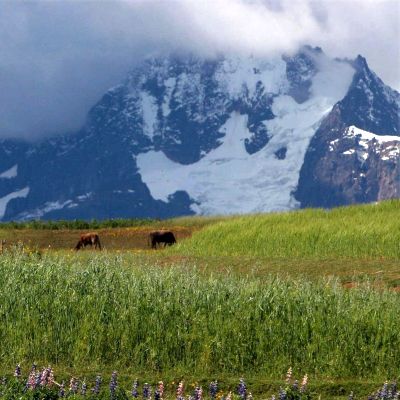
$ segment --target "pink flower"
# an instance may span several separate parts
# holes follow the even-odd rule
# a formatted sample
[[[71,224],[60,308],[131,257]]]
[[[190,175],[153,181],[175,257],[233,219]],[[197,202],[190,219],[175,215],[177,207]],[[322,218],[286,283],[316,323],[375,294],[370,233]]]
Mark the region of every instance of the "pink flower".
[[[177,398],[179,398],[183,397],[184,389],[184,382],[182,381],[180,381],[178,385],[177,391],[176,392]]]
[[[287,372],[286,377],[286,383],[289,384],[290,384],[290,383],[292,376],[292,368],[290,367]]]
[[[302,392],[302,393],[306,390],[308,382],[308,375],[306,374],[303,378],[301,385],[300,392]]]
[[[158,384],[158,389],[160,396],[161,400],[163,398],[164,390],[164,385],[162,381],[161,380]]]

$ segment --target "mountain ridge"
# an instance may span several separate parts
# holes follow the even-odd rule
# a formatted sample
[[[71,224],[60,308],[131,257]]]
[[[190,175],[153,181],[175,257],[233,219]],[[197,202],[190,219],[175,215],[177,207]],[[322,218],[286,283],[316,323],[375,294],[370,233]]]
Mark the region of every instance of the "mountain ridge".
[[[148,60],[129,74],[125,81],[109,90],[90,111],[85,126],[76,134],[49,139],[33,144],[4,140],[0,142],[0,220],[141,217],[161,218],[198,213],[205,214],[283,210],[312,205],[326,207],[400,196],[399,183],[398,142],[367,146],[365,141],[347,134],[350,127],[378,135],[399,136],[399,94],[385,85],[369,68],[365,59],[360,56],[353,61],[329,60],[319,48],[304,47],[296,55],[270,59],[224,57],[208,60],[197,57],[172,57]],[[16,176],[1,179],[1,174],[15,167]],[[349,174],[355,167],[361,183],[355,184]],[[359,155],[362,151],[370,156],[362,162]],[[336,140],[335,151],[329,151],[330,143]],[[335,163],[343,163],[343,168],[334,167]]]

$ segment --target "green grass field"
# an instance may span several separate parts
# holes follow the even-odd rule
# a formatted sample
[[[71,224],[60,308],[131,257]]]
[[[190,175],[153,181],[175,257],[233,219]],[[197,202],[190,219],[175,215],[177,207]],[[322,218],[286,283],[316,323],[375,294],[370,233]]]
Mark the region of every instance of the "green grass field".
[[[400,260],[400,203],[398,199],[374,205],[344,207],[331,210],[308,210],[285,213],[265,214],[237,217],[221,221],[210,225],[200,231],[196,232],[192,240],[184,242],[179,246],[179,253],[193,255],[232,256],[249,256],[279,258],[312,258],[316,259],[337,258],[378,258],[382,257],[396,260]]]
[[[0,257],[0,358],[2,373],[10,372],[18,361],[27,368],[34,360],[40,365],[52,364],[62,373],[76,373],[89,376],[117,369],[126,381],[133,378],[176,380],[183,377],[189,382],[205,382],[218,378],[227,389],[234,386],[240,376],[244,376],[259,398],[265,398],[278,388],[289,366],[293,366],[296,376],[309,373],[312,391],[323,399],[345,399],[352,389],[363,398],[387,379],[400,378],[400,201],[391,201],[373,205],[342,208],[330,211],[312,210],[278,214],[207,218],[183,218],[130,228],[102,228],[101,237],[107,250],[102,252],[88,251],[77,253],[67,250],[78,233],[64,229],[0,228],[0,234],[11,240],[29,242],[24,251],[11,244]],[[164,250],[148,251],[146,241],[148,229],[168,227],[178,233],[178,245]]]

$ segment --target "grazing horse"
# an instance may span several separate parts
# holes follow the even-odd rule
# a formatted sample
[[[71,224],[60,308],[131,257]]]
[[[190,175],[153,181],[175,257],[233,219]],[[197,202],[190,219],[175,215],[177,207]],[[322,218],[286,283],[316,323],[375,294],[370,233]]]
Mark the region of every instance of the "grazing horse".
[[[176,239],[174,235],[171,231],[153,231],[149,233],[149,240],[153,249],[156,249],[157,245],[157,243],[164,243],[165,248],[167,244],[170,246],[175,243],[176,243]]]
[[[95,246],[95,250],[98,246],[99,250],[101,250],[101,245],[99,237],[100,236],[96,233],[88,233],[80,235],[80,239],[75,247],[75,250],[78,250],[89,245],[92,247]]]

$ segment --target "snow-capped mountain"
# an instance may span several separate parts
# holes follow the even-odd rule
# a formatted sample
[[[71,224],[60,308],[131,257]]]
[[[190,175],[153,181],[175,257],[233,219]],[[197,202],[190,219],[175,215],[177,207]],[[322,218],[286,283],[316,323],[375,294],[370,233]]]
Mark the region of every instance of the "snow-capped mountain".
[[[221,214],[283,210],[309,206],[331,207],[337,205],[378,200],[400,196],[400,131],[399,116],[400,94],[388,87],[369,69],[365,60],[360,56],[354,61],[329,59],[319,48],[304,47],[296,55],[268,58],[220,56],[211,60],[192,56],[172,56],[147,60],[129,74],[125,82],[109,90],[90,112],[84,127],[74,135],[63,136],[32,145],[10,141],[0,142],[0,219],[65,218],[164,217],[192,214]]]

